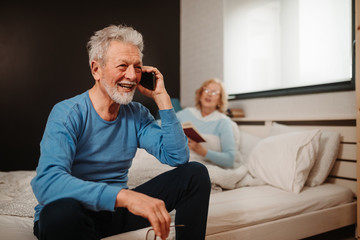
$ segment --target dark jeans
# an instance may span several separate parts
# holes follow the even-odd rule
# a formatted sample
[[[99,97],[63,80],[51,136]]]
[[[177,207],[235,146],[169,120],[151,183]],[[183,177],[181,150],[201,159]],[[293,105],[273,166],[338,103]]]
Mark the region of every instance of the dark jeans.
[[[176,229],[176,239],[197,240],[205,239],[206,226],[211,185],[206,167],[199,163],[195,162],[191,162],[180,166],[170,171],[166,172],[143,184],[132,190],[163,200],[169,212],[176,208],[175,224],[186,225]],[[109,236],[142,228],[150,225],[147,219],[132,214],[125,208],[117,208],[115,212],[105,211],[95,212],[87,209],[75,199],[69,198],[57,200],[46,205],[41,211],[39,221],[35,222],[34,227],[34,233],[40,240],[73,239],[79,240],[84,239],[88,240],[99,239]]]

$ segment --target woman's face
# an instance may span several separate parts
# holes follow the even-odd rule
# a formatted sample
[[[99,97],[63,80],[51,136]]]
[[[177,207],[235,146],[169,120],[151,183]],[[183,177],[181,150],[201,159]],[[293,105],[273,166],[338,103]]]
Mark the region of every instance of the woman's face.
[[[201,108],[207,108],[212,110],[212,111],[216,110],[217,105],[220,103],[220,99],[221,89],[220,85],[216,83],[210,83],[203,87],[201,96],[200,97]]]

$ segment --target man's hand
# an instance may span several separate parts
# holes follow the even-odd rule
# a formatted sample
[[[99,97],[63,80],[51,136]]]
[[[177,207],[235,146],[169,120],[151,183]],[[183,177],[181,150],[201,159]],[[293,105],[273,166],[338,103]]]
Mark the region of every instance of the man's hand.
[[[147,195],[130,190],[126,189],[122,189],[117,195],[115,207],[123,207],[127,208],[130,212],[134,214],[148,219],[150,223],[153,228],[156,235],[162,239],[166,239],[169,235],[171,219],[170,215],[167,210],[163,201],[158,199],[147,196]]]
[[[141,94],[153,99],[157,105],[159,109],[159,110],[170,109],[172,108],[172,105],[170,97],[167,92],[165,88],[163,76],[159,70],[157,68],[149,66],[143,66],[142,69],[143,72],[153,72],[155,73],[156,83],[155,88],[156,89],[152,90],[147,89],[138,83],[137,88]]]

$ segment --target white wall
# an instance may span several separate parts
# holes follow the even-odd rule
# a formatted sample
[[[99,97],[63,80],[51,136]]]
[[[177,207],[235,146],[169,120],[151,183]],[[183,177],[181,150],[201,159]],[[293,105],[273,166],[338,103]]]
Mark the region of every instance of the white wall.
[[[194,92],[200,86],[202,82],[212,77],[216,77],[223,79],[223,17],[223,2],[226,0],[181,0],[181,14],[180,27],[181,31],[180,48],[180,93],[181,103],[183,107],[194,106]],[[342,92],[301,95],[283,97],[263,98],[243,100],[230,101],[230,107],[236,107],[243,108],[247,118],[287,118],[289,117],[301,119],[312,118],[326,118],[330,117],[338,119],[347,118],[352,118],[356,116],[356,102],[355,91],[346,91]]]
[[[181,0],[181,5],[180,12],[181,16],[180,25],[180,82],[180,95],[182,106],[192,106],[194,103],[194,94],[196,89],[199,88],[202,82],[210,78],[216,77],[222,79],[223,75],[223,7],[222,0]]]
[[[283,119],[289,118],[302,120],[303,119],[322,119],[326,118],[341,119],[356,118],[356,100],[355,91],[345,91],[347,92],[324,93],[318,94],[298,95],[282,97],[263,98],[243,100],[231,101],[229,106],[234,107],[243,108],[247,118]]]

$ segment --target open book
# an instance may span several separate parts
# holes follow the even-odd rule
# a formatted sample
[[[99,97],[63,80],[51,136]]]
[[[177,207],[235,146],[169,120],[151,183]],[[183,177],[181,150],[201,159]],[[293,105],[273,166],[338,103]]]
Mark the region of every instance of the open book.
[[[199,132],[191,122],[183,122],[182,125],[185,135],[189,138],[197,142],[205,142],[205,140],[201,135]]]

